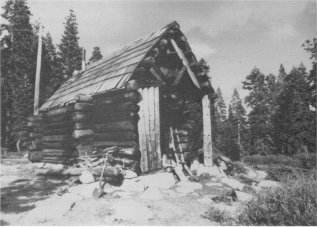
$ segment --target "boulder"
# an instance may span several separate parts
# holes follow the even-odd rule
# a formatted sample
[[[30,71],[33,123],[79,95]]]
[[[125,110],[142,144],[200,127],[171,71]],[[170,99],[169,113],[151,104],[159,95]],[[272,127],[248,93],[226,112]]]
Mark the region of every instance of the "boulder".
[[[79,181],[83,184],[87,184],[95,182],[95,178],[94,178],[93,174],[88,171],[83,171],[79,177]]]
[[[279,187],[281,186],[279,182],[274,181],[270,180],[263,180],[259,182],[257,186],[263,188],[270,188],[274,189]]]
[[[236,191],[235,192],[237,200],[243,202],[247,202],[251,200],[252,199],[252,195],[249,194],[244,192]]]
[[[221,181],[223,184],[234,189],[242,191],[242,190],[245,185],[234,179],[228,178],[222,178]]]

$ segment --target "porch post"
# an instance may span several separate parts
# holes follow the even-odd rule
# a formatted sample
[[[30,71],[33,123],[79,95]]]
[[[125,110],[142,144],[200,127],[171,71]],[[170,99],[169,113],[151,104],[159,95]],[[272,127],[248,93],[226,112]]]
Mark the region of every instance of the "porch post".
[[[212,156],[212,128],[211,111],[211,107],[210,109],[211,102],[209,97],[207,96],[209,95],[205,95],[202,100],[203,118],[203,140],[204,144],[203,148],[204,154],[204,165],[209,167],[212,166],[212,161],[213,163]]]

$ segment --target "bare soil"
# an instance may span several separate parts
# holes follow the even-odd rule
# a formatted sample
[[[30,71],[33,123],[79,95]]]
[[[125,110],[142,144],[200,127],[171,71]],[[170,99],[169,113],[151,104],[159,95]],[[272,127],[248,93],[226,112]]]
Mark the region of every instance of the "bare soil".
[[[175,189],[161,190],[157,191],[157,196],[152,199],[142,199],[142,192],[134,192],[116,191],[106,194],[101,198],[97,199],[93,198],[91,193],[93,189],[97,184],[87,185],[87,190],[83,193],[66,193],[61,196],[56,195],[58,189],[69,184],[72,178],[64,178],[42,177],[36,175],[35,171],[38,167],[28,161],[25,156],[23,157],[7,157],[1,159],[1,225],[218,225],[218,224],[202,217],[203,215],[213,203],[211,197],[222,193],[223,189],[215,188],[206,186],[207,181],[196,184],[202,184],[202,188],[183,193],[178,193]],[[228,204],[221,204],[221,206],[233,211],[238,207],[238,203],[232,203]]]

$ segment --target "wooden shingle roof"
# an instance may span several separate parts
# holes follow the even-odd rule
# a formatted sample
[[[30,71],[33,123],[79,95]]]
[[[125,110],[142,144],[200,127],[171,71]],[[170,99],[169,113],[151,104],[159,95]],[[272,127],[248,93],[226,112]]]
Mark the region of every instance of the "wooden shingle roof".
[[[73,76],[62,85],[41,107],[40,110],[43,111],[64,105],[75,100],[76,96],[80,94],[95,95],[109,91],[123,88],[130,78],[133,72],[153,46],[158,42],[163,35],[175,22],[170,24],[127,45],[107,57],[87,66],[86,70],[77,75]]]

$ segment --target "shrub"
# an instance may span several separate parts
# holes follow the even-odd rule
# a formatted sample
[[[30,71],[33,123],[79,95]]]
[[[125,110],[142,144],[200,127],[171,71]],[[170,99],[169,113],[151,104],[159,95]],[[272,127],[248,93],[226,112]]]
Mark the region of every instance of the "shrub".
[[[295,154],[294,157],[301,162],[301,166],[302,168],[311,169],[316,168],[316,153],[297,153],[299,154]]]
[[[300,160],[290,156],[282,155],[269,155],[265,156],[257,155],[250,155],[252,156],[247,156],[242,160],[245,162],[252,165],[270,165],[275,164],[280,165],[284,165],[301,168],[301,162]]]
[[[232,225],[234,220],[233,219],[226,211],[220,210],[217,208],[212,207],[208,209],[209,210],[204,213],[206,214],[201,215],[202,217],[221,224],[222,225]]]
[[[239,224],[244,225],[317,225],[317,185],[316,174],[309,174],[297,173],[296,178],[292,177],[283,180],[282,184],[283,186],[275,190],[268,190],[259,194],[251,201],[243,205],[243,210],[238,217]]]

